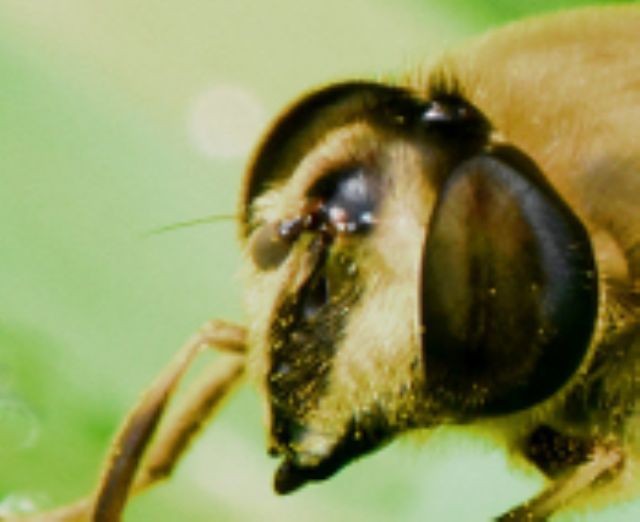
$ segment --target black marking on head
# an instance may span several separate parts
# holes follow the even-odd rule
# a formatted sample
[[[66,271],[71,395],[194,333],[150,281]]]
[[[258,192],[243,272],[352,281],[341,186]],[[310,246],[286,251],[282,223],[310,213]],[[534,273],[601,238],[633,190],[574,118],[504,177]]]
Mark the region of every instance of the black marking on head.
[[[495,149],[464,162],[451,175],[442,188],[429,226],[423,262],[422,317],[424,327],[423,344],[428,389],[452,414],[462,417],[503,414],[525,409],[551,396],[569,380],[585,358],[596,319],[598,299],[596,269],[588,234],[579,220],[548,184],[532,162],[516,149],[504,147]]]
[[[316,263],[307,279],[296,289],[288,289],[275,313],[271,324],[270,339],[270,366],[267,377],[267,384],[271,403],[272,435],[280,447],[288,447],[302,435],[304,416],[315,407],[325,391],[335,351],[342,341],[350,307],[357,301],[361,289],[357,274],[353,273],[351,260],[342,255],[330,255],[330,245],[325,237],[319,236],[314,238],[309,248],[318,250]]]
[[[432,99],[426,103],[420,116],[422,126],[424,127],[427,138],[433,140],[436,144],[444,149],[449,149],[455,157],[459,161],[476,152],[486,143],[491,129],[489,122],[480,111],[464,99],[453,94]]]

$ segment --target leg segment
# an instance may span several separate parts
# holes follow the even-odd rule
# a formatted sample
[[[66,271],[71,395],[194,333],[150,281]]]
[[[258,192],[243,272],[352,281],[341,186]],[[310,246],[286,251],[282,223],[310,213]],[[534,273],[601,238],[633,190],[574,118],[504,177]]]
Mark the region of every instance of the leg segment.
[[[147,391],[125,421],[112,446],[106,467],[95,497],[93,516],[94,522],[114,522],[119,520],[142,457],[171,396],[174,392],[177,384],[197,355],[210,345],[237,352],[244,344],[244,331],[233,325],[216,321],[208,323],[201,331],[194,335],[178,353],[165,371]],[[242,374],[242,364],[236,364],[225,377],[229,381],[215,384],[222,384],[222,390],[229,389],[231,383]],[[216,393],[218,386],[213,386]],[[222,397],[218,392],[217,397]]]
[[[188,448],[190,444],[214,414],[224,398],[228,396],[244,371],[244,365],[241,359],[235,357],[231,360],[223,361],[227,364],[221,365],[217,361],[205,369],[201,379],[192,386],[176,414],[170,417],[160,430],[146,456],[134,483],[132,492],[137,493],[157,482],[171,475],[179,460]]]
[[[594,485],[598,479],[612,478],[620,472],[624,463],[624,456],[623,451],[618,445],[604,442],[594,442],[589,455],[586,460],[565,473],[537,496],[496,519],[496,522],[543,522],[578,495]]]
[[[98,488],[92,496],[53,511],[24,518],[7,519],[34,522],[77,522],[90,520],[94,522],[119,522],[129,494],[141,491],[170,474],[190,442],[213,413],[216,407],[240,379],[244,371],[244,360],[237,355],[244,353],[246,332],[242,327],[220,321],[210,321],[182,347],[164,371],[148,389],[124,421],[111,446]],[[194,385],[185,402],[174,417],[172,422],[162,428],[140,470],[140,463],[153,437],[161,417],[179,381],[195,358],[205,349],[211,346],[236,355],[228,360],[216,363],[216,370],[206,375]]]

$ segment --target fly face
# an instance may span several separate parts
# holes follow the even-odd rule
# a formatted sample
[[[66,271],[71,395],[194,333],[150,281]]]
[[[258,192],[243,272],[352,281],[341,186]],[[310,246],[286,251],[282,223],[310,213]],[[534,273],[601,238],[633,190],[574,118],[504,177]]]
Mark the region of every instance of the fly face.
[[[247,280],[269,296],[259,302],[249,303],[252,317],[259,318],[251,330],[256,376],[265,386],[272,452],[285,458],[276,477],[276,490],[290,492],[306,482],[328,477],[351,460],[385,443],[393,434],[416,422],[410,415],[420,395],[422,369],[418,297],[416,290],[427,214],[425,204],[433,193],[423,173],[434,169],[439,160],[436,154],[420,152],[402,135],[360,122],[348,122],[327,134],[294,169],[290,179],[259,196],[253,204],[256,226],[248,240]]]
[[[291,492],[310,480],[325,479],[352,460],[382,445],[401,431],[451,422],[462,422],[525,411],[556,395],[585,363],[598,310],[598,287],[593,253],[586,229],[532,160],[514,146],[499,141],[485,117],[453,87],[422,94],[374,83],[341,84],[313,93],[285,114],[266,138],[249,171],[242,208],[242,231],[246,241],[245,273],[249,287],[249,342],[253,375],[264,387],[272,453],[284,458],[274,480],[277,492]]]

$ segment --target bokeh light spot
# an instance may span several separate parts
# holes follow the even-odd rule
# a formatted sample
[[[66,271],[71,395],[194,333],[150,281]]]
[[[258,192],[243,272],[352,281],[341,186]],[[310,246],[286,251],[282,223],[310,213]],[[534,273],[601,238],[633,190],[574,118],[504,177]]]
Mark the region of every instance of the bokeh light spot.
[[[261,102],[255,95],[242,86],[224,84],[211,87],[203,92],[195,98],[190,108],[188,124],[191,140],[197,148],[208,157],[217,158],[235,158],[244,155],[253,147],[263,128],[265,121],[265,111]]]

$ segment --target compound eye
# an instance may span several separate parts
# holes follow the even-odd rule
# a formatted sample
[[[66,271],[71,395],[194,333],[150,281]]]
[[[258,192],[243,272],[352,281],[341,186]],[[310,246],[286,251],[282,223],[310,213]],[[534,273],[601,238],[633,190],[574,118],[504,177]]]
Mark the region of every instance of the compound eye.
[[[316,199],[320,201],[327,227],[339,234],[348,234],[366,232],[375,224],[375,214],[380,198],[380,178],[368,172],[362,167],[356,167],[335,171],[322,178],[309,190],[308,195],[311,200]]]
[[[513,147],[503,146],[471,158],[457,166],[441,189],[430,223],[424,246],[422,281],[422,313],[426,379],[433,395],[455,415],[465,418],[510,414],[539,404],[559,391],[576,373],[587,356],[598,313],[598,280],[595,261],[588,231],[572,210],[551,187],[531,159]]]

